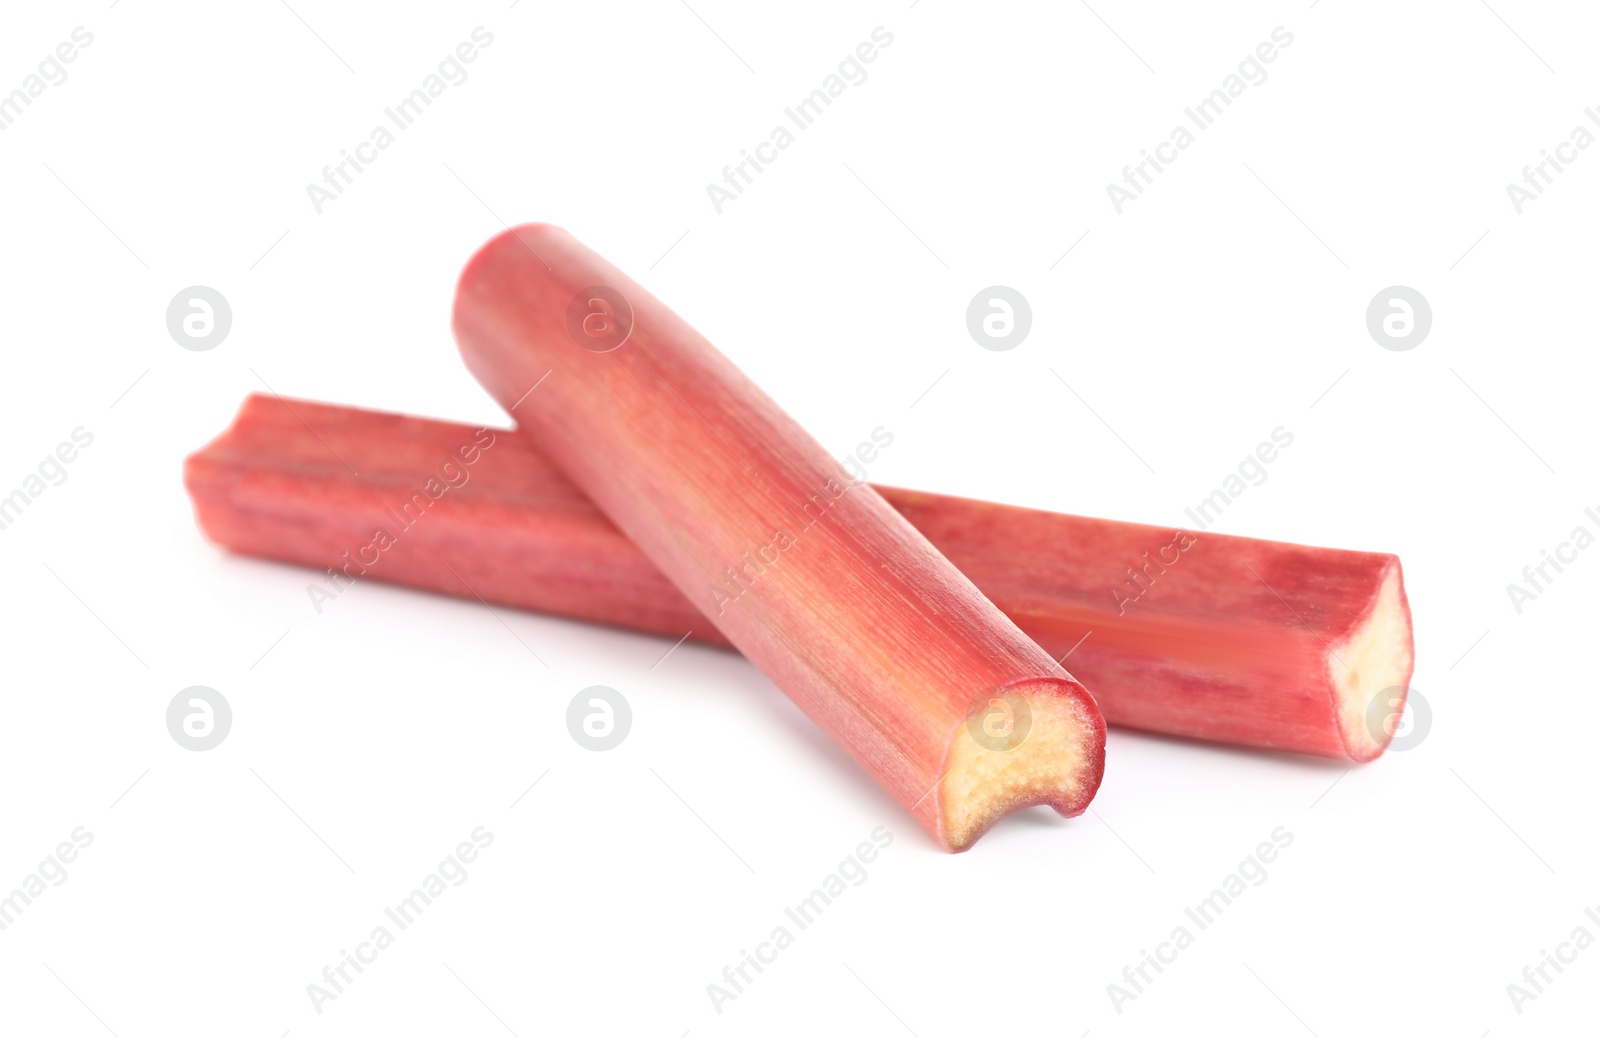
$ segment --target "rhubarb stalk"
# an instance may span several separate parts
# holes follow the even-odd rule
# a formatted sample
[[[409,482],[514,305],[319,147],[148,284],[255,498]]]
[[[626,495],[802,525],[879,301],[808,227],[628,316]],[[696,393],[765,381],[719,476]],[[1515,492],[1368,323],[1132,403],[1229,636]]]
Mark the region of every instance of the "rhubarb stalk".
[[[1048,804],[1067,817],[1083,812],[1100,782],[1105,724],[1086,690],[1022,632],[870,487],[848,475],[822,447],[706,340],[631,279],[558,228],[528,224],[495,237],[468,262],[458,285],[452,326],[466,364],[530,439],[728,638],[948,850],[963,850],[1000,816],[1029,804]],[[997,735],[1018,718],[1017,740]]]
[[[1410,676],[1413,644],[1399,561],[1394,555],[1314,547],[1059,514],[879,486],[878,491],[1050,655],[1064,657],[1092,689],[1109,723],[1179,736],[1361,761],[1381,754]],[[256,394],[247,399],[229,430],[186,461],[186,481],[205,534],[230,550],[325,571],[306,590],[318,612],[355,580],[374,580],[720,646],[728,641],[588,500],[525,441],[508,432]]]

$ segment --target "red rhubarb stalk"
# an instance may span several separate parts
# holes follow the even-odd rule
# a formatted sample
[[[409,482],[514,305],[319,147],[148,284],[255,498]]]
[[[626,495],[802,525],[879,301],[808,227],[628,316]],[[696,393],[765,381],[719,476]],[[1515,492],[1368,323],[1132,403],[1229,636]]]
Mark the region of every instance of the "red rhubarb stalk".
[[[1219,742],[1364,761],[1381,753],[1413,665],[1410,620],[1397,557],[1094,519],[881,487],[878,491],[1054,659],[1069,653],[1073,671],[1091,686],[1109,723]],[[526,442],[508,431],[258,395],[247,399],[229,431],[186,461],[186,481],[205,534],[233,551],[323,570],[307,588],[311,608],[321,611],[355,581],[369,579],[663,635],[725,646],[728,640],[577,489]]]
[[[467,365],[537,447],[757,666],[948,850],[963,850],[1000,816],[1029,804],[1048,804],[1067,817],[1081,813],[1100,784],[1105,724],[1086,690],[1022,632],[871,487],[847,474],[822,447],[706,340],[631,279],[558,228],[528,224],[491,239],[467,264],[458,285],[452,326]],[[1006,724],[1025,718],[1010,738]]]

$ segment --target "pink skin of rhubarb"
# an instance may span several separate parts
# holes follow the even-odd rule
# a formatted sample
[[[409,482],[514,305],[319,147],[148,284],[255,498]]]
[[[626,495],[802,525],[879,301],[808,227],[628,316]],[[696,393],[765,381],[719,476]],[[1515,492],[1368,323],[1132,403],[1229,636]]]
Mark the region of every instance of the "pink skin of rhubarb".
[[[1068,654],[1111,724],[1222,743],[1360,761],[1382,753],[1411,675],[1413,643],[1397,557],[1199,532],[1186,550],[1180,531],[881,487],[876,489],[1054,659]],[[368,579],[720,646],[729,642],[591,503],[523,439],[505,431],[255,394],[246,400],[230,430],[186,461],[185,480],[207,537],[238,553],[326,570],[307,590],[317,610],[352,581]],[[1358,663],[1355,653],[1332,653],[1358,643],[1392,589],[1398,593],[1397,628],[1357,698],[1363,728],[1347,735],[1339,681]],[[394,540],[384,551],[369,547],[380,529]]]
[[[635,282],[559,228],[527,224],[495,237],[468,262],[458,284],[452,327],[468,369],[517,421],[519,430],[615,524],[731,642],[840,745],[947,850],[963,850],[996,820],[1018,807],[1044,802],[1067,817],[1083,812],[1098,786],[1103,766],[1104,722],[1086,690],[1022,632],[871,487],[852,479],[824,449],[707,341]],[[1024,738],[1012,745],[989,738],[991,705],[1028,720]]]

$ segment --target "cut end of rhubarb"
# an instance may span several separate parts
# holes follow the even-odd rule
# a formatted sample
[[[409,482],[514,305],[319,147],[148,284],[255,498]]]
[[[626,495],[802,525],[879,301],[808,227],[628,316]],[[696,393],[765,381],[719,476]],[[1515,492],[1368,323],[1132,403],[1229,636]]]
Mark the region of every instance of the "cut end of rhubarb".
[[[1105,724],[1089,695],[1076,682],[1046,679],[1024,682],[998,691],[957,729],[951,743],[944,776],[938,788],[942,836],[949,850],[963,851],[1001,817],[1023,807],[1046,804],[1067,818],[1082,814],[1098,788],[1103,772]]]
[[[1329,647],[1327,662],[1341,734],[1350,758],[1359,762],[1372,760],[1382,753],[1392,738],[1398,712],[1402,709],[1414,662],[1411,620],[1398,560],[1392,563],[1367,614],[1346,639]]]

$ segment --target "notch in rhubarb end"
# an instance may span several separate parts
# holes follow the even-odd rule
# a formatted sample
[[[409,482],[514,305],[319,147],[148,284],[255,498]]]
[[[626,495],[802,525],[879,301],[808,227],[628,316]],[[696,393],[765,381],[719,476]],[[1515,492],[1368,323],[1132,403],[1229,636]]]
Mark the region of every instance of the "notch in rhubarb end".
[[[1001,817],[1027,806],[1050,805],[1064,817],[1074,817],[1084,812],[1102,780],[1106,726],[1093,700],[1080,684],[1070,679],[1043,678],[1016,683],[982,698],[953,734],[938,791],[939,835],[947,850],[964,851]]]

